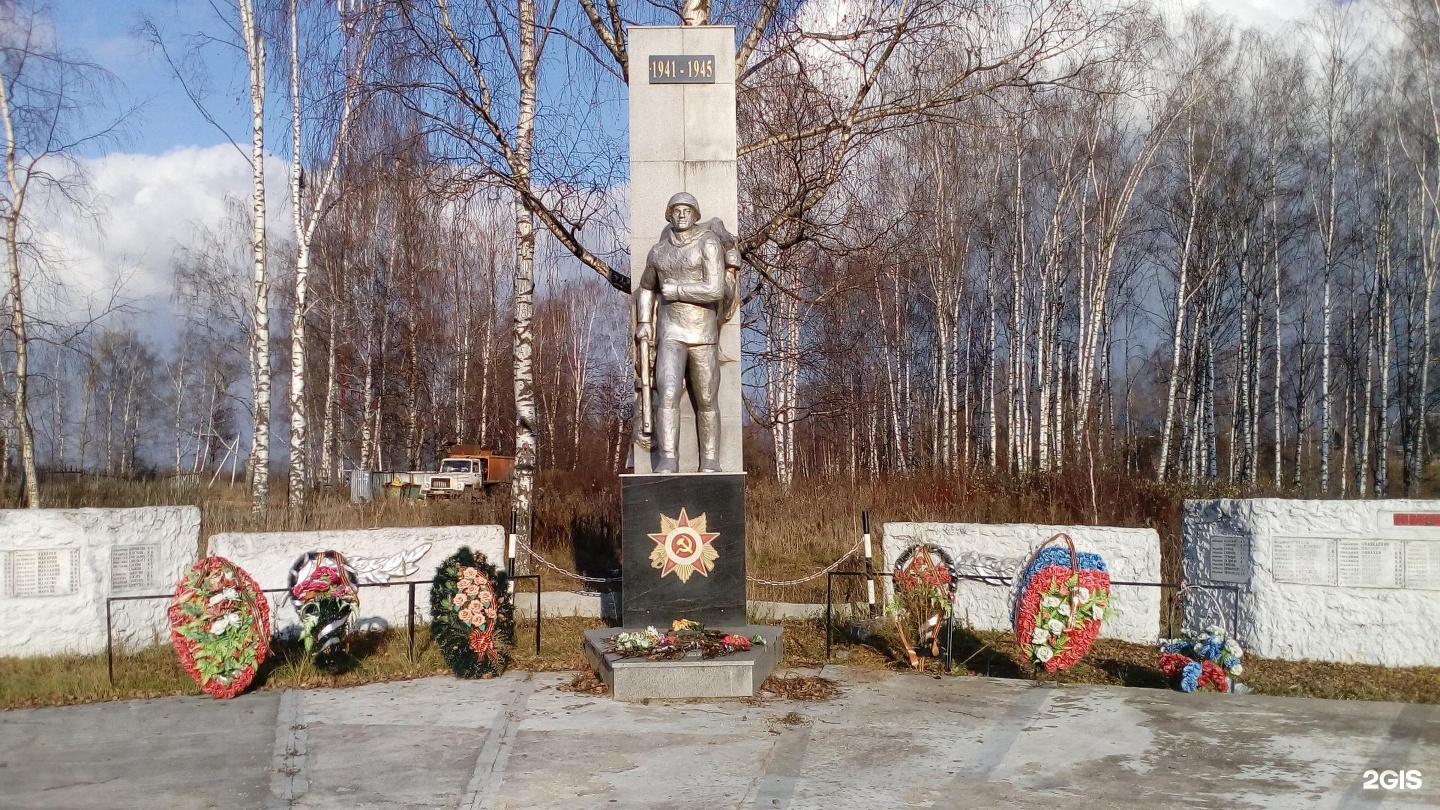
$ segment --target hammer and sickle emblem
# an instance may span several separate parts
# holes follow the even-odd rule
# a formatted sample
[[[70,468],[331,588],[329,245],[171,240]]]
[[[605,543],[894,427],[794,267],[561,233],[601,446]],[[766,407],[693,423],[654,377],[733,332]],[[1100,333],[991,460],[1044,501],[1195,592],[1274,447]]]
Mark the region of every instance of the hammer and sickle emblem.
[[[686,535],[682,535],[676,539],[675,544],[676,550],[681,554],[687,556],[693,553],[694,549],[693,539]]]

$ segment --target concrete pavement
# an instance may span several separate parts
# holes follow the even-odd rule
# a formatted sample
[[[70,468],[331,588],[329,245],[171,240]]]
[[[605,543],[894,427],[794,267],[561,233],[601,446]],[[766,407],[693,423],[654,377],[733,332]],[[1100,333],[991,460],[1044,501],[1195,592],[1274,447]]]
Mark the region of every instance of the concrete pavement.
[[[557,690],[571,675],[512,673],[499,680],[463,682],[443,677],[346,689],[257,693],[235,699],[173,698],[0,713],[0,807],[87,810],[130,808],[657,808],[824,808],[1052,808],[1063,803],[1086,808],[1440,808],[1440,706],[1178,693],[1121,687],[1037,686],[1025,681],[876,673],[829,666],[821,673],[842,683],[841,697],[821,704],[778,700],[626,704]],[[1420,789],[1363,789],[1365,770],[1420,770]]]

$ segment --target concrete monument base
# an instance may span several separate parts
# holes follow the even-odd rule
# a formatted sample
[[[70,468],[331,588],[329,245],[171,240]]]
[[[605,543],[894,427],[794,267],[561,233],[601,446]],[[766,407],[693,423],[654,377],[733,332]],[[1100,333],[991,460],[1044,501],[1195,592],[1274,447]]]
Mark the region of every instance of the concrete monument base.
[[[761,685],[778,664],[783,654],[783,630],[780,626],[744,626],[710,629],[749,636],[760,635],[767,643],[754,646],[751,651],[708,660],[698,658],[669,661],[653,661],[642,658],[624,658],[603,652],[606,640],[620,633],[641,628],[618,628],[587,630],[584,635],[584,653],[592,667],[611,689],[612,698],[623,701],[654,699],[712,698],[739,698],[756,696]]]

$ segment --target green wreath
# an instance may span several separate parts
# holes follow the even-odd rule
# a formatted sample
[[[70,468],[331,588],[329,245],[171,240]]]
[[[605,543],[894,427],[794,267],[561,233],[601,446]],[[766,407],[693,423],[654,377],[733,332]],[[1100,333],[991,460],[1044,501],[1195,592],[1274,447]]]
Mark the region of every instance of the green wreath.
[[[443,658],[457,677],[466,679],[495,677],[503,674],[511,662],[514,631],[513,604],[509,592],[509,575],[489,563],[483,554],[476,555],[467,547],[462,547],[453,555],[445,559],[437,569],[431,592],[431,632]]]

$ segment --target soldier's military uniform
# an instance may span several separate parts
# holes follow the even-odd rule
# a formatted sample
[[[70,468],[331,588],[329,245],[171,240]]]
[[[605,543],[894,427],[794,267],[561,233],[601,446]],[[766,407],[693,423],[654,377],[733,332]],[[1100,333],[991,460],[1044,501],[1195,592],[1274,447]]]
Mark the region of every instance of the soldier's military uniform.
[[[654,472],[678,472],[678,446],[681,398],[687,382],[696,417],[701,472],[719,471],[720,418],[717,403],[720,380],[719,343],[726,293],[726,247],[707,225],[698,222],[700,209],[694,197],[684,192],[673,196],[666,207],[667,221],[676,205],[692,206],[698,223],[683,232],[667,225],[658,243],[651,249],[637,290],[636,311],[638,324],[652,322],[656,346],[654,379],[658,395],[656,436],[660,457]],[[674,282],[673,296],[663,293],[667,282]]]

